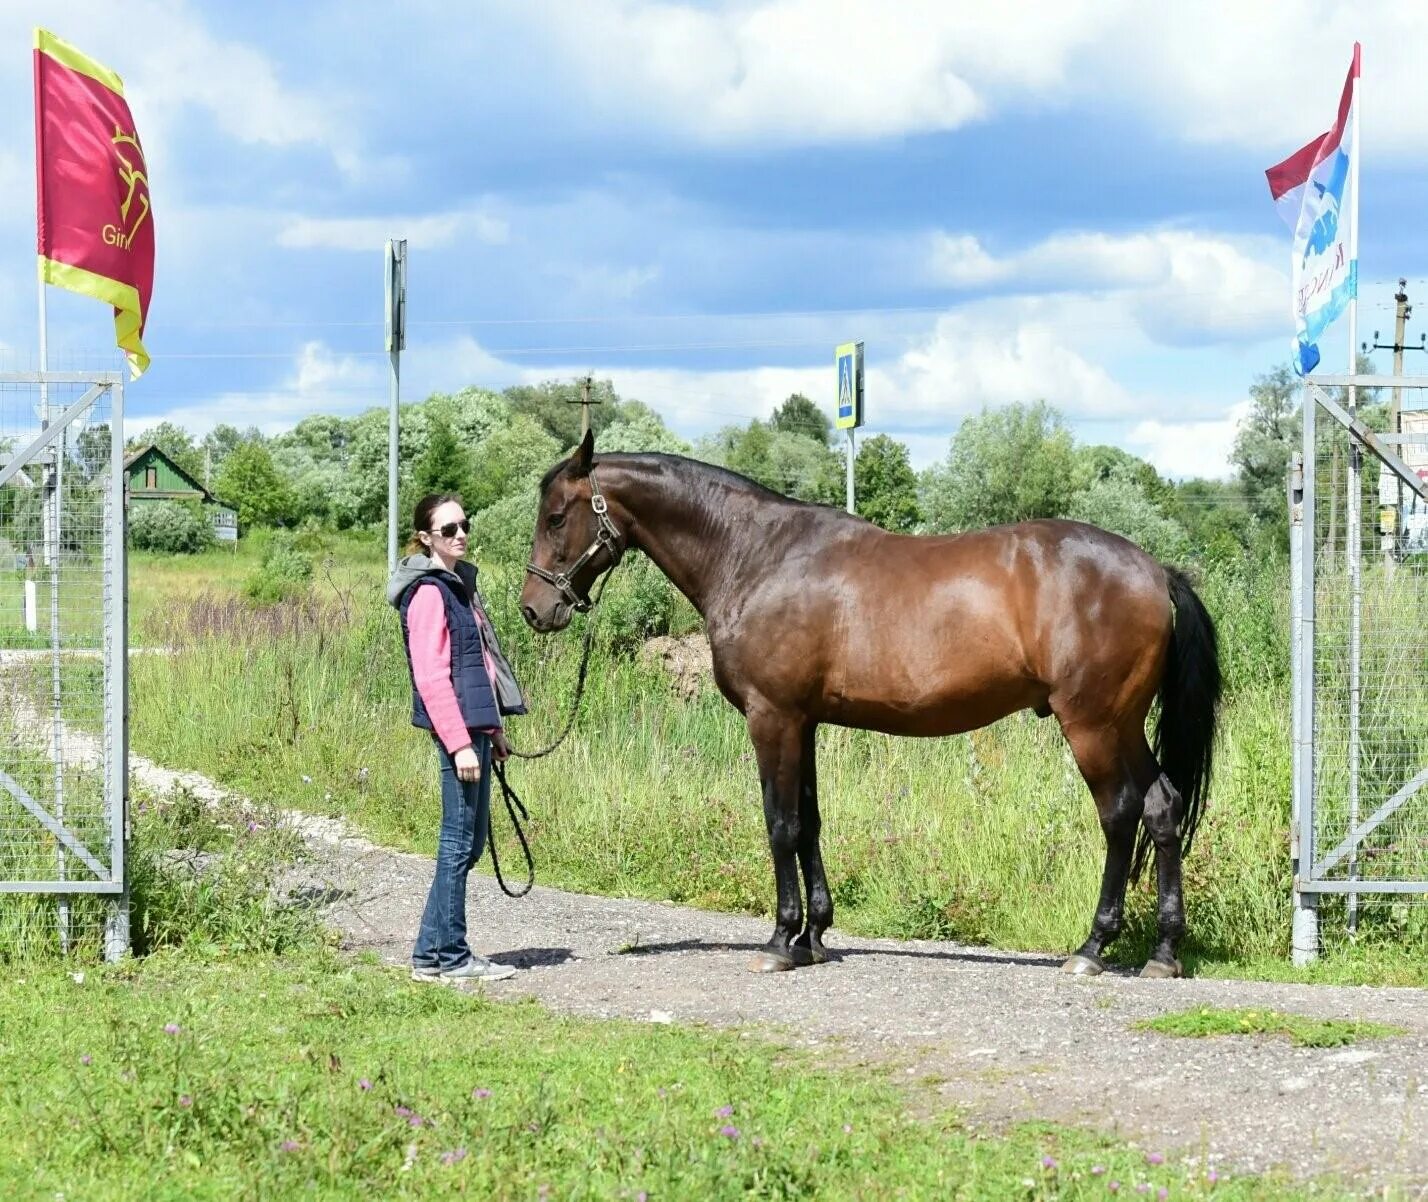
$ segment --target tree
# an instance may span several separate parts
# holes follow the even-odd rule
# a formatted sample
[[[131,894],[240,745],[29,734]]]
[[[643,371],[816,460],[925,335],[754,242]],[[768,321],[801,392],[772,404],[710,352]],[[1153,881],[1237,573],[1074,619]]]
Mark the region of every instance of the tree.
[[[917,497],[917,478],[910,465],[907,446],[883,433],[865,441],[858,450],[854,464],[854,487],[857,512],[862,516],[887,529],[900,532],[912,531],[922,519]]]
[[[216,477],[230,453],[245,442],[264,442],[263,436],[255,426],[243,431],[230,424],[220,423],[202,439],[200,456],[203,462],[204,476],[199,477],[209,488]]]
[[[924,472],[920,484],[922,509],[932,531],[952,531],[1063,514],[1073,490],[1073,440],[1058,413],[1041,401],[1031,405],[1016,404],[965,419],[953,440],[947,461]]]
[[[1160,561],[1174,564],[1183,562],[1190,554],[1190,541],[1186,531],[1179,523],[1164,514],[1136,484],[1126,477],[1110,477],[1097,480],[1070,498],[1066,516],[1095,525],[1126,537]]]
[[[504,498],[526,490],[532,490],[548,468],[559,459],[562,447],[533,417],[515,412],[506,425],[495,430],[475,447],[472,453],[471,486],[465,497],[468,512],[477,512]]]
[[[536,385],[525,385],[508,388],[503,395],[513,410],[533,418],[555,439],[561,448],[573,447],[581,439],[581,399],[584,391],[579,381],[558,381],[552,380]],[[610,380],[593,382],[590,391],[591,406],[590,413],[591,427],[597,438],[601,430],[616,419],[620,401]]]
[[[419,497],[433,493],[455,493],[465,496],[473,484],[471,455],[461,447],[447,422],[438,417],[429,422],[426,452],[417,463],[413,478],[414,490]]]
[[[192,437],[184,428],[172,422],[164,421],[149,429],[128,444],[131,451],[146,445],[154,445],[166,454],[170,459],[195,480],[203,481],[203,456],[196,446]]]
[[[245,442],[230,452],[212,490],[224,502],[237,508],[240,525],[247,527],[255,525],[281,525],[293,520],[296,506],[293,491],[288,482],[277,470],[268,447],[258,442]]]
[[[1256,378],[1250,389],[1251,410],[1239,425],[1230,461],[1238,467],[1240,480],[1250,500],[1251,509],[1260,519],[1274,521],[1285,520],[1286,498],[1286,473],[1291,454],[1302,442],[1302,422],[1297,399],[1299,383],[1291,366],[1284,364]]]
[[[832,427],[829,417],[805,395],[794,392],[774,412],[768,424],[775,430],[804,435],[826,446],[830,441]]]

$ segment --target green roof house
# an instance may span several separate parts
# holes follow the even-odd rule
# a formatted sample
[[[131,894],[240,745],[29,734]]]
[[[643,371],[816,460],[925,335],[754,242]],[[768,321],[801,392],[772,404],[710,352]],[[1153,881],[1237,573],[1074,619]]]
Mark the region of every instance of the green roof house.
[[[128,484],[128,503],[131,508],[165,501],[202,503],[211,515],[216,534],[221,541],[232,541],[237,539],[237,510],[216,498],[201,484],[181,468],[160,448],[152,444],[134,450],[124,461]]]

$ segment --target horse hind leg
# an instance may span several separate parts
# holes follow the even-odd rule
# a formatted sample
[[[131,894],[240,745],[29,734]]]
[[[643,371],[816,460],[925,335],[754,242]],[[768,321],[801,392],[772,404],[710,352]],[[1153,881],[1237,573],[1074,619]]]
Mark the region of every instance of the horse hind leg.
[[[1117,734],[1109,728],[1085,729],[1065,728],[1066,736],[1096,805],[1107,848],[1099,899],[1089,935],[1079,949],[1063,964],[1063,971],[1077,975],[1098,975],[1105,970],[1104,950],[1119,934],[1123,925],[1125,893],[1133,855],[1136,834],[1145,804],[1145,792],[1139,780],[1134,757],[1127,757]],[[1150,756],[1148,747],[1144,749],[1145,758]]]
[[[1177,949],[1186,927],[1183,899],[1180,830],[1183,808],[1182,798],[1166,776],[1157,770],[1157,775],[1147,792],[1144,811],[1144,822],[1147,834],[1155,849],[1158,902],[1158,944],[1141,973],[1142,977],[1163,979],[1183,976],[1183,968],[1177,956]]]

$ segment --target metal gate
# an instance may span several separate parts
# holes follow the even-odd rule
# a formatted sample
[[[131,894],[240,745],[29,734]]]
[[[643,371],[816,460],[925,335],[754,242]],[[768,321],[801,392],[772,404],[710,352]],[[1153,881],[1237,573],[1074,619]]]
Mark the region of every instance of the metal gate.
[[[1428,379],[1358,375],[1319,378],[1306,384],[1303,408],[1303,451],[1295,457],[1290,480],[1294,754],[1291,849],[1294,873],[1293,959],[1302,964],[1317,956],[1322,938],[1353,937],[1371,925],[1376,934],[1414,934],[1428,916],[1421,903],[1428,890],[1428,666],[1428,486],[1417,470],[1428,470],[1428,432],[1377,434],[1361,422],[1355,405],[1338,400],[1391,388],[1395,415],[1402,395],[1428,401]]]
[[[113,372],[0,373],[0,960],[48,948],[119,958],[128,948],[128,900],[125,855],[127,828],[127,665],[122,376]]]

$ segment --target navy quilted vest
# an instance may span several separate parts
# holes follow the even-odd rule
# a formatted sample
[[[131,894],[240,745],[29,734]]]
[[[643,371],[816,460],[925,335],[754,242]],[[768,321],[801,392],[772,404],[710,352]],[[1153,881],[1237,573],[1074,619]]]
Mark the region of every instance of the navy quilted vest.
[[[448,577],[432,574],[418,579],[404,593],[398,607],[402,626],[403,644],[411,675],[411,660],[407,611],[418,588],[438,587],[444,600],[451,648],[451,678],[462,715],[468,728],[493,728],[502,725],[495,694],[484,663],[481,630],[464,587]],[[413,678],[412,725],[429,730],[435,729]]]

